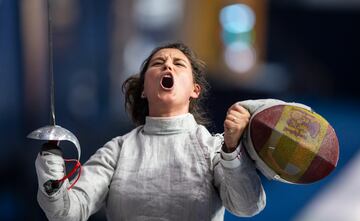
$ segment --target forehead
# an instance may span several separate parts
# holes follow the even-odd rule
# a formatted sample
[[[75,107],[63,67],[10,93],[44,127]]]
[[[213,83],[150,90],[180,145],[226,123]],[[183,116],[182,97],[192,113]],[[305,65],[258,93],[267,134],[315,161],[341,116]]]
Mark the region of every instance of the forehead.
[[[169,57],[173,59],[175,58],[180,59],[182,59],[188,62],[190,62],[189,61],[186,55],[181,51],[177,49],[173,48],[166,48],[158,51],[154,54],[151,60],[161,57],[162,59],[163,57],[165,58]]]

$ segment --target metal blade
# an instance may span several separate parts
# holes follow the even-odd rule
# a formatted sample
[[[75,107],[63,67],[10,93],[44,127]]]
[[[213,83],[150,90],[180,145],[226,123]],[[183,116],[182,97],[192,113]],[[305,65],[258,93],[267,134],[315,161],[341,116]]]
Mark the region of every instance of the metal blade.
[[[54,141],[62,141],[67,140],[74,144],[77,150],[78,156],[78,160],[80,160],[81,150],[79,142],[75,135],[68,130],[60,126],[56,125],[55,116],[55,104],[54,95],[55,87],[54,83],[53,62],[53,56],[52,33],[52,24],[51,9],[50,0],[47,0],[48,20],[48,33],[49,65],[50,87],[50,125],[37,129],[29,134],[27,137],[33,139],[49,141],[53,140]]]
[[[48,42],[49,64],[50,84],[50,124],[55,126],[56,125],[55,112],[54,94],[55,92],[54,77],[53,68],[53,52],[52,33],[52,22],[51,9],[50,0],[47,0],[48,21]]]

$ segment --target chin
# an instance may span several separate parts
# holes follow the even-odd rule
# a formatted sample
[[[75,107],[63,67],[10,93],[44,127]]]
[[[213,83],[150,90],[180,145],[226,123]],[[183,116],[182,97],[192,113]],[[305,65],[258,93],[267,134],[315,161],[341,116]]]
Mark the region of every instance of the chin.
[[[166,105],[170,105],[178,103],[177,102],[177,101],[175,97],[167,96],[161,96],[163,97],[159,97],[159,103]]]
[[[160,105],[174,106],[178,106],[182,104],[185,104],[187,100],[182,100],[181,98],[177,97],[173,94],[163,94],[158,96],[158,103],[162,104]]]
[[[176,94],[175,95],[174,91],[162,91],[157,94],[157,98],[158,100],[167,101],[171,101],[177,99]]]

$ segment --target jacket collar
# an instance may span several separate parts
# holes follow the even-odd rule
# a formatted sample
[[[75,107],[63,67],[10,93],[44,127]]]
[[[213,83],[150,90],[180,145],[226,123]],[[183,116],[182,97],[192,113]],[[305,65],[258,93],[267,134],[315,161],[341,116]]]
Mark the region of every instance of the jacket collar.
[[[188,113],[186,114],[180,115],[172,117],[151,117],[147,116],[145,120],[144,131],[145,133],[150,134],[160,134],[158,135],[174,134],[181,133],[194,130],[196,128],[197,124],[192,114]]]

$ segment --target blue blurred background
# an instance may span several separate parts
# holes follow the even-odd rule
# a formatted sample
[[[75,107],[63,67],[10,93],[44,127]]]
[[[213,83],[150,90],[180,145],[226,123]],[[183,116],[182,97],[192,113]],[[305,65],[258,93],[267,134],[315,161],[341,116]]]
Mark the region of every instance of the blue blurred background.
[[[267,180],[262,177],[267,196],[267,206],[263,212],[253,218],[237,218],[226,212],[225,220],[276,220],[315,221],[360,220],[360,141],[359,137],[360,113],[360,90],[358,86],[360,38],[360,0],[229,0],[225,1],[186,0],[52,0],[53,27],[56,112],[58,124],[72,131],[80,139],[83,163],[100,147],[111,138],[125,133],[134,127],[124,110],[121,84],[129,76],[137,72],[142,61],[152,48],[160,43],[175,40],[180,40],[191,46],[208,65],[208,75],[212,88],[207,104],[213,123],[212,132],[222,132],[222,124],[227,108],[237,100],[264,98],[274,98],[305,103],[327,119],[337,131],[340,145],[340,158],[336,170],[323,180],[310,185],[289,185]],[[0,172],[1,176],[0,193],[0,220],[47,220],[36,202],[37,183],[34,162],[41,143],[26,139],[26,135],[34,129],[47,125],[49,121],[49,90],[46,0],[0,0]],[[106,219],[102,210],[89,219],[93,221]],[[67,155],[76,156],[70,145],[63,147]]]

